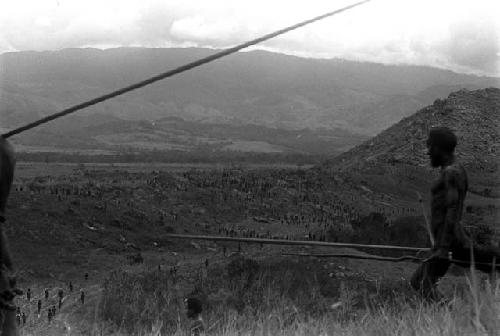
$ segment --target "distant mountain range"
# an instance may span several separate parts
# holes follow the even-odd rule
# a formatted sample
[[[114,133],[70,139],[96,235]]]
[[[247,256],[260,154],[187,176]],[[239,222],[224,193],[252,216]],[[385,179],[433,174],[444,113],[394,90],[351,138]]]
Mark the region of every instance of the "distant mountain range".
[[[214,150],[226,150],[336,154],[359,143],[435,100],[461,88],[475,89],[498,85],[499,79],[461,74],[429,67],[399,65],[395,66],[347,61],[338,59],[324,60],[303,58],[261,51],[241,52],[80,112],[74,116],[66,117],[16,138],[17,143],[29,146],[53,146],[111,149],[125,148],[172,149],[187,150],[209,144]],[[0,129],[9,129],[62,109],[213,53],[215,50],[194,48],[172,49],[117,48],[104,50],[94,49],[67,49],[49,52],[21,52],[0,54]]]

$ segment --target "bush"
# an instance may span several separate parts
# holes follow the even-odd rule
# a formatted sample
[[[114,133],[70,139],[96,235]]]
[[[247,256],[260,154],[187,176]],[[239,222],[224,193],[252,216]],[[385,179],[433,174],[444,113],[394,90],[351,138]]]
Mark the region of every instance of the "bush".
[[[104,321],[109,322],[114,325],[117,330],[131,334],[138,334],[145,330],[151,330],[158,321],[162,321],[162,331],[173,333],[177,328],[177,313],[182,305],[182,300],[175,296],[169,285],[169,276],[167,272],[145,272],[137,274],[124,271],[113,271],[104,284],[104,289],[100,306],[101,317]]]

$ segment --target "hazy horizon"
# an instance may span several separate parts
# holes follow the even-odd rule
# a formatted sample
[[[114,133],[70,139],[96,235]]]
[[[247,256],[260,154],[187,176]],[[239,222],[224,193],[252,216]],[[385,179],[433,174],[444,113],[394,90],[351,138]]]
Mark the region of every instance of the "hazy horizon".
[[[219,49],[229,47],[317,15],[340,8],[355,1],[317,1],[305,4],[298,1],[249,2],[214,0],[209,3],[194,0],[186,1],[119,1],[111,0],[104,3],[91,1],[81,2],[69,0],[46,0],[38,1],[24,0],[3,3],[0,15],[0,54],[11,51],[48,51],[69,48],[93,47],[97,48],[122,47],[195,47]],[[462,73],[492,76],[500,76],[499,58],[500,28],[494,14],[500,12],[500,4],[491,0],[484,0],[472,4],[466,1],[416,1],[375,0],[366,4],[267,41],[253,48],[308,58],[337,58],[356,61],[381,63],[430,66]]]
[[[365,60],[352,60],[340,57],[314,57],[306,55],[294,54],[282,52],[265,48],[254,47],[245,49],[236,53],[261,52],[265,52],[311,60],[323,60],[355,62],[370,64],[379,64],[387,66],[404,66],[428,68],[433,68],[454,73],[468,75],[473,75],[478,77],[491,78],[496,78],[500,79],[500,74],[493,75],[483,74],[479,74],[472,72],[464,72],[432,65],[405,63],[387,63]],[[86,49],[92,49],[101,51],[105,51],[119,49],[161,49],[165,50],[170,49],[207,49],[216,52],[224,49],[225,48],[202,47],[191,46],[183,47],[154,47],[132,46],[119,46],[103,47],[88,46],[84,47],[71,47],[52,50],[32,50],[10,51],[0,52],[0,56],[13,53],[32,53],[60,52],[65,50]]]

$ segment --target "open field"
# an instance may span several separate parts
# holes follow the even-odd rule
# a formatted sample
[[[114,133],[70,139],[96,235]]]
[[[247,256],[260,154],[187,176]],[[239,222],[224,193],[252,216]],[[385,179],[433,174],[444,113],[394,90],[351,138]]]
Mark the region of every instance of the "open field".
[[[415,190],[425,195],[432,175],[401,170],[388,177],[353,172],[349,174],[288,165],[255,165],[251,166],[184,164],[51,164],[19,162],[8,210],[7,231],[15,257],[20,285],[33,291],[31,302],[22,297],[19,302],[28,319],[22,329],[24,335],[136,335],[183,334],[188,323],[183,315],[181,298],[194,293],[202,297],[206,307],[205,318],[209,325],[216,324],[210,335],[337,335],[384,334],[388,330],[394,330],[394,335],[480,334],[484,331],[498,330],[498,289],[485,287],[480,291],[483,313],[480,327],[474,319],[473,298],[462,272],[452,271],[440,285],[446,297],[456,303],[440,307],[424,305],[412,292],[407,281],[417,265],[410,263],[394,263],[336,258],[317,259],[283,256],[282,252],[356,252],[350,249],[327,249],[267,246],[230,243],[205,243],[173,240],[165,237],[166,233],[189,233],[305,240],[325,240],[380,244],[428,246],[427,238]],[[497,239],[499,199],[470,193],[464,221],[474,229],[480,222],[479,239]],[[63,305],[51,322],[47,321],[46,308],[57,304],[56,288],[63,288],[65,293]],[[51,297],[43,302],[43,313],[38,317],[35,303],[45,288],[49,288]],[[81,288],[86,294],[85,304],[79,302]],[[74,286],[73,293],[68,290],[70,280]],[[412,319],[419,315],[420,325]],[[169,273],[175,266],[177,275]]]

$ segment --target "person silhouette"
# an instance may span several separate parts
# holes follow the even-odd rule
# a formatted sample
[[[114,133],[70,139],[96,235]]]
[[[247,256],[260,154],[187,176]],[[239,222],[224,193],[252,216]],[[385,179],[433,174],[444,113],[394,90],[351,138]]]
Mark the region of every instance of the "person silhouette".
[[[457,160],[454,153],[457,142],[457,138],[451,129],[444,127],[435,127],[430,130],[427,142],[428,153],[432,167],[440,169],[440,175],[433,185],[431,191],[431,230],[430,235],[435,243],[432,247],[432,255],[417,268],[412,277],[410,282],[413,288],[421,293],[425,298],[437,301],[443,297],[437,289],[437,283],[446,273],[451,263],[450,258],[464,261],[458,265],[466,267],[470,266],[472,248],[477,269],[486,272],[491,272],[495,259],[500,261],[500,249],[493,247],[481,247],[475,246],[463,227],[461,222],[465,199],[468,188],[468,178],[465,169]],[[499,263],[496,262],[496,269],[500,271]]]
[[[194,297],[184,299],[186,311],[186,315],[191,322],[189,329],[189,336],[205,336],[205,329],[204,322],[202,316],[202,303],[199,299]]]
[[[3,336],[18,336],[18,326],[16,322],[16,308],[14,300],[15,296],[22,295],[22,291],[16,287],[16,279],[11,275],[15,272],[7,237],[5,233],[6,212],[6,207],[14,176],[15,162],[14,152],[10,144],[0,135],[0,334]]]

